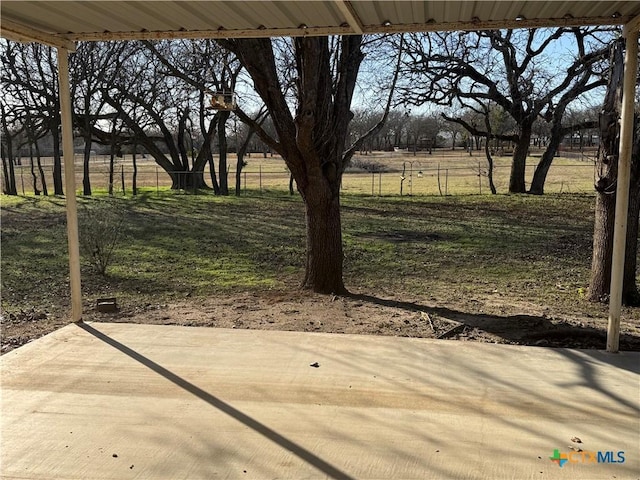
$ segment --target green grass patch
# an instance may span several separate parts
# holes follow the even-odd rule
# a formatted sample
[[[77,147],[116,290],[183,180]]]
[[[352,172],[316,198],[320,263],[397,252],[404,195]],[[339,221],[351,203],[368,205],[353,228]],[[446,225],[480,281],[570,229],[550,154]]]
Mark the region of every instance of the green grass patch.
[[[561,195],[538,196],[516,195],[438,197],[373,197],[346,194],[342,200],[343,235],[345,247],[345,283],[351,290],[425,298],[440,304],[483,299],[490,295],[502,295],[506,301],[525,301],[563,313],[603,315],[603,307],[585,302],[578,293],[588,285],[593,224],[593,195]],[[130,304],[158,303],[251,290],[294,288],[303,276],[305,245],[304,209],[300,198],[281,192],[253,192],[241,197],[217,197],[209,193],[154,191],[115,199],[124,216],[121,242],[105,277],[94,272],[88,261],[82,260],[83,296],[88,305],[100,296],[115,296]],[[63,310],[68,304],[68,272],[64,198],[6,197],[2,197],[2,300],[5,311],[33,308],[48,311]],[[107,199],[103,195],[79,199],[80,208],[92,209]]]

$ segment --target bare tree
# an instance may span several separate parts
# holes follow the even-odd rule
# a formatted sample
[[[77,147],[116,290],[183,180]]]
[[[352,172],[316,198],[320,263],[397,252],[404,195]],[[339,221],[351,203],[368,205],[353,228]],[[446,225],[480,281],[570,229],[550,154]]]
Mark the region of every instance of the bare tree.
[[[48,196],[48,191],[46,179],[42,163],[40,150],[38,141],[46,132],[46,127],[45,127],[31,116],[31,113],[27,106],[25,113],[25,128],[29,144],[30,158],[30,169],[32,177],[34,193],[37,197],[41,192],[44,196]],[[38,168],[38,176],[35,172],[34,155],[34,149]],[[42,187],[42,192],[38,187],[38,179]]]
[[[63,195],[63,188],[60,138],[61,122],[58,89],[56,56],[53,48],[36,43],[22,44],[7,41],[2,47],[2,62],[5,67],[2,72],[2,82],[5,95],[31,102],[28,106],[32,119],[43,122],[52,137],[53,143],[53,182],[55,195]]]
[[[621,107],[624,64],[624,40],[620,39],[613,44],[611,51],[611,63],[608,87],[599,121],[600,143],[596,166],[598,174],[595,186],[596,193],[595,218],[591,277],[589,291],[589,299],[593,301],[608,301],[610,291],[611,265],[615,216],[616,190],[618,168],[620,127],[619,120]],[[627,305],[637,305],[640,301],[636,280],[638,228],[640,209],[640,114],[636,111],[634,121],[634,137],[631,160],[631,173],[623,285],[623,303]]]
[[[241,123],[242,127],[238,130],[236,128],[235,136],[236,152],[237,156],[235,180],[235,195],[240,197],[241,191],[241,187],[242,169],[246,166],[245,157],[252,139],[256,132],[255,128],[253,128],[253,124],[247,124]],[[253,122],[261,127],[267,117],[267,109],[262,107],[255,115],[251,117]]]
[[[34,193],[48,195],[47,181],[42,163],[39,141],[49,134],[49,124],[47,118],[43,116],[39,104],[39,93],[34,89],[26,88],[24,84],[10,84],[11,74],[1,77],[5,94],[2,99],[3,106],[6,112],[4,119],[8,124],[4,126],[3,134],[7,137],[7,147],[12,152],[8,154],[13,158],[13,150],[19,151],[24,145],[28,143],[30,162]],[[27,48],[24,44],[17,43],[3,46],[3,58],[8,61],[17,62],[16,57],[9,52]],[[35,174],[34,153],[35,152],[39,176]],[[13,175],[12,166],[7,173]],[[42,187],[42,191],[38,187],[38,179]],[[16,135],[21,131],[25,135]],[[13,139],[18,140],[16,145]]]
[[[94,139],[93,132],[94,126],[101,120],[113,120],[114,114],[105,110],[106,102],[101,92],[112,84],[126,57],[125,51],[130,50],[125,42],[81,42],[70,60],[71,92],[74,103],[74,123],[84,138],[83,173],[83,195],[92,195],[90,176],[90,158]]]
[[[192,96],[183,83],[169,82],[163,72],[163,65],[153,54],[143,49],[139,49],[136,55],[132,55],[122,66],[109,87],[102,90],[102,96],[115,114],[113,121],[119,120],[125,128],[120,129],[118,135],[120,144],[128,143],[141,145],[170,176],[172,180],[172,188],[197,188],[204,186],[203,175],[203,168],[206,161],[200,157],[190,164],[185,145],[187,132],[186,123],[190,118]],[[95,126],[92,133],[103,143],[111,143],[111,133]]]
[[[209,95],[215,92],[233,93],[242,66],[232,53],[223,49],[210,39],[201,41],[163,42],[158,43],[144,42],[145,46],[155,55],[164,68],[163,74],[181,81],[185,85],[184,96],[189,99],[191,91],[198,100],[190,109],[197,110],[198,122],[203,140],[201,154],[194,162],[194,170],[199,171],[207,162],[209,163],[213,187],[216,194],[228,195],[227,140],[227,122],[230,116],[230,110],[220,110],[213,113],[208,108]],[[212,140],[217,136],[219,154],[218,177],[216,178],[212,154]],[[183,116],[181,121],[186,122],[188,117]],[[184,143],[178,141],[178,147]],[[209,122],[206,120],[213,115]]]
[[[354,110],[354,116],[349,125],[349,139],[357,138],[363,135],[375,125],[380,117],[380,112],[375,112],[368,109],[359,108]],[[370,137],[367,141],[363,142],[359,153],[366,155],[375,149],[379,150],[380,142],[379,138],[382,134],[383,129],[374,137]]]
[[[2,161],[4,180],[3,192],[8,195],[17,195],[16,181],[15,176],[13,146],[13,138],[18,134],[15,130],[15,115],[11,115],[11,112],[4,100],[0,102],[0,109],[2,129],[1,155]]]
[[[252,78],[255,87],[268,109],[277,133],[277,139],[270,136],[257,125],[253,125],[262,140],[281,155],[294,178],[305,205],[307,233],[307,256],[303,286],[324,293],[345,293],[346,289],[343,282],[343,251],[340,208],[340,186],[343,173],[349,161],[364,141],[366,134],[347,147],[348,126],[353,114],[350,109],[359,70],[364,56],[362,50],[363,36],[354,35],[341,37],[306,37],[293,39],[293,49],[295,61],[295,116],[284,94],[283,78],[278,75],[277,61],[273,43],[268,39],[239,39],[220,41],[224,46],[236,54]],[[383,118],[368,134],[372,135],[383,123],[390,106],[389,101]],[[251,123],[249,118],[242,120]]]
[[[526,192],[525,177],[526,161],[531,141],[533,125],[540,116],[551,122],[554,117],[561,119],[567,105],[584,93],[603,85],[602,79],[594,75],[606,51],[599,42],[591,44],[585,41],[594,35],[597,29],[564,28],[544,29],[416,34],[409,43],[406,69],[407,85],[403,88],[406,103],[419,104],[429,101],[444,105],[476,106],[475,111],[481,111],[481,105],[490,99],[515,120],[517,131],[513,134],[514,149],[509,187],[511,193]],[[554,70],[545,67],[549,47],[563,36],[573,38],[578,46],[578,56],[559,74],[557,66]],[[544,157],[534,178],[532,193],[541,193],[548,168],[555,153],[552,145],[548,156]],[[450,117],[464,127],[462,117]],[[482,130],[477,133],[486,137],[488,132]]]

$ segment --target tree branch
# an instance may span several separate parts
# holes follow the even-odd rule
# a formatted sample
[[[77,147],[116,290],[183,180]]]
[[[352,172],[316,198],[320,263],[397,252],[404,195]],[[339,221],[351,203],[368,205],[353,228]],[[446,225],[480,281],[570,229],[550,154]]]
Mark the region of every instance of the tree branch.
[[[399,75],[404,43],[404,35],[401,35],[397,61],[395,70],[389,94],[383,115],[379,122],[366,132],[349,147],[343,155],[343,165],[346,165],[353,156],[367,140],[378,133],[383,127],[388,117],[392,103],[393,96]]]
[[[449,117],[445,113],[441,113],[441,116],[446,120],[450,122],[456,123],[460,125],[472,135],[477,136],[488,138],[493,138],[506,141],[516,142],[519,140],[519,136],[514,134],[510,135],[496,134],[486,131],[482,131],[478,129],[461,118]]]

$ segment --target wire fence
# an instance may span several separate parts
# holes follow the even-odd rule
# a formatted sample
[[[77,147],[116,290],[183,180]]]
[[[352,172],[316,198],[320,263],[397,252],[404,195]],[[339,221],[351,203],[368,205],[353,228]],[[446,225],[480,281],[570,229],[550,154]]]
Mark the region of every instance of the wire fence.
[[[354,163],[364,163],[369,170],[358,168],[349,168],[343,175],[341,188],[343,193],[376,196],[405,196],[490,194],[488,163],[475,157],[452,160],[446,157],[435,157],[405,160],[390,156],[376,158],[376,163],[371,163],[368,157],[356,157]],[[111,173],[108,160],[98,158],[90,162],[90,182],[92,191],[109,191],[110,183],[113,194],[128,195],[133,193],[134,179],[137,190],[160,192],[172,187],[172,177],[152,161],[140,161],[135,171],[129,160],[118,159]],[[593,159],[582,155],[571,158],[567,155],[552,164],[545,183],[545,193],[593,193],[595,170]],[[240,193],[263,193],[275,191],[289,192],[291,176],[281,159],[255,159],[240,172]],[[22,165],[15,165],[16,186],[19,194],[32,195],[43,191],[43,175],[49,194],[53,194],[53,164],[46,160],[42,165],[42,176],[37,164],[31,165],[29,159],[22,159]],[[493,171],[493,181],[498,193],[507,193],[509,184],[510,158],[496,162]],[[191,176],[202,175],[207,185],[212,185],[210,172],[208,166],[203,173],[181,173],[187,191],[193,183]],[[236,176],[234,159],[227,175],[230,194],[235,194]],[[83,173],[80,156],[76,157],[76,189],[82,191]],[[526,179],[530,181],[533,176],[537,160],[527,164]]]

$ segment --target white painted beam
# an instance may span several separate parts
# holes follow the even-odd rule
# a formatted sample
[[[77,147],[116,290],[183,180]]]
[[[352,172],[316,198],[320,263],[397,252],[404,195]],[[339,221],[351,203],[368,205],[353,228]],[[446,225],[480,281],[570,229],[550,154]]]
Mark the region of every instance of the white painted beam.
[[[614,353],[618,351],[619,345],[620,322],[623,286],[626,240],[630,183],[631,157],[633,138],[633,124],[635,89],[637,77],[638,36],[637,23],[635,30],[626,25],[624,29],[624,35],[626,39],[625,66],[624,72],[620,138],[617,183],[614,233],[612,263],[608,326],[606,351]]]
[[[633,31],[638,32],[640,29],[640,15],[638,15],[625,24],[625,29],[628,33]]]
[[[73,53],[76,47],[74,42],[62,36],[49,34],[11,21],[2,17],[1,25],[0,36],[7,39],[23,43],[36,42],[58,48],[62,48]]]
[[[352,28],[354,33],[359,34],[363,34],[363,26],[361,21],[357,14],[353,9],[349,2],[345,0],[335,0],[336,5],[345,18],[350,27]]]
[[[67,231],[69,255],[70,286],[72,313],[72,321],[76,322],[82,319],[82,304],[80,270],[79,241],[77,207],[75,181],[74,152],[70,90],[68,59],[68,51],[60,47],[57,51],[58,66],[60,106],[62,129],[63,151],[66,200],[67,226]]]

